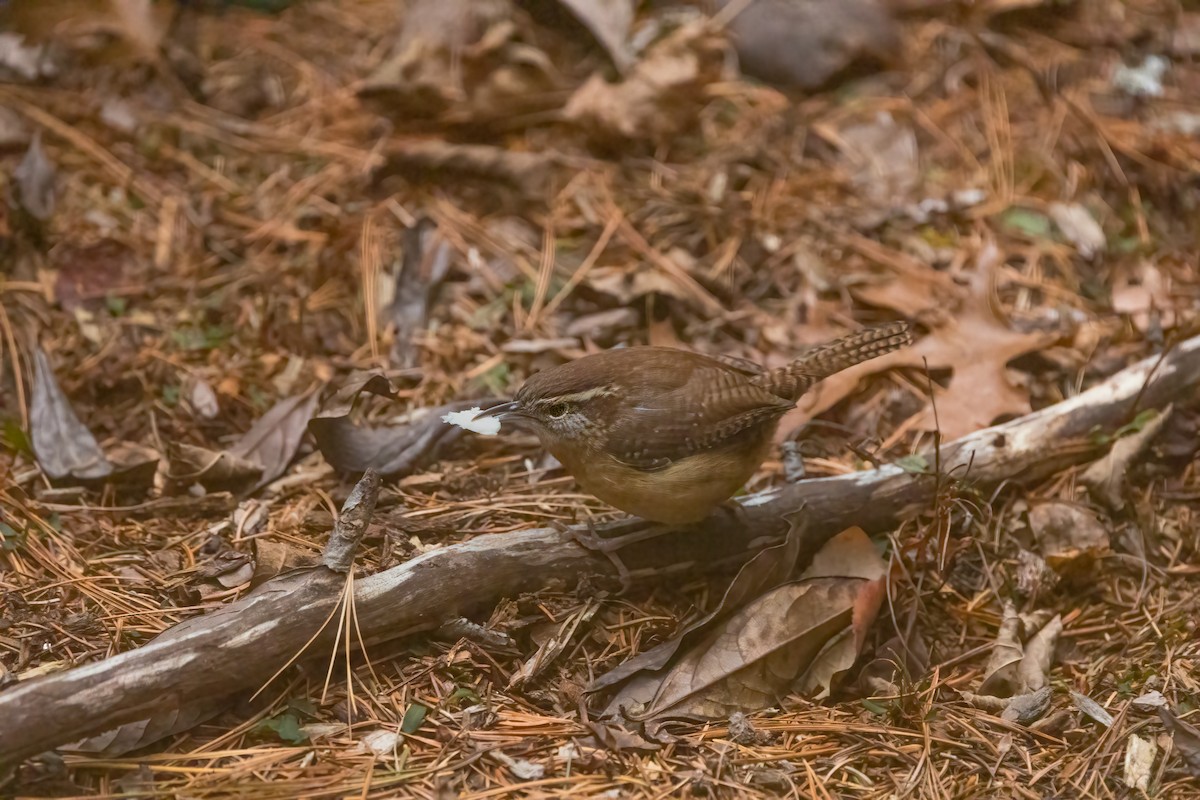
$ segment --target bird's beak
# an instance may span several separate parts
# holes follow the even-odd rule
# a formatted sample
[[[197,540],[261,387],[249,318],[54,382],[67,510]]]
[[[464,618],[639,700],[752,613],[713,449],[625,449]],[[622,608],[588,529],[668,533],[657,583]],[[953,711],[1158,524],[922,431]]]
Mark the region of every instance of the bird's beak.
[[[477,415],[477,419],[481,418],[496,417],[503,421],[524,415],[520,409],[520,404],[516,401],[512,401],[494,406],[483,411]]]

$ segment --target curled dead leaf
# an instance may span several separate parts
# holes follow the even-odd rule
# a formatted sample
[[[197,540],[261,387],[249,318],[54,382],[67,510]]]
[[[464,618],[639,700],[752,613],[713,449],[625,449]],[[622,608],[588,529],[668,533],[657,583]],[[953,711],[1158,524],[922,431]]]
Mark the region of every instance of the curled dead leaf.
[[[168,479],[181,490],[197,484],[209,491],[220,491],[245,492],[259,481],[263,473],[262,467],[226,452],[215,451],[181,442],[169,444],[168,461],[170,468]]]
[[[39,222],[47,222],[53,214],[56,202],[56,185],[57,171],[46,155],[41,143],[40,131],[35,133],[25,156],[13,172],[14,183],[13,188],[20,209]]]
[[[1005,601],[1003,617],[978,695],[999,698],[1008,698],[1035,693],[1046,687],[1056,645],[1063,629],[1061,615],[1055,615],[1043,624],[1037,624],[1046,617],[1038,614],[1038,619],[1023,620],[1011,602]],[[1025,631],[1031,628],[1036,628],[1023,644]]]
[[[1005,602],[1003,615],[994,645],[985,672],[985,677],[980,689],[981,694],[999,697],[1009,697],[1018,692],[1019,681],[1018,670],[1024,652],[1020,641],[1021,621],[1012,602]]]
[[[1009,700],[1001,713],[1002,719],[1022,725],[1027,725],[1042,717],[1049,708],[1052,695],[1052,690],[1048,685],[1037,690],[1016,695]]]
[[[1050,501],[1033,505],[1029,512],[1029,523],[1038,544],[1038,549],[1048,565],[1059,575],[1068,580],[1085,579],[1091,574],[1097,558],[1109,549],[1109,536],[1105,527],[1094,513],[1086,507],[1062,501]]]
[[[859,678],[859,688],[865,695],[897,695],[926,673],[929,667],[929,652],[924,640],[916,636],[905,639],[897,635],[892,637],[876,650],[874,658],[862,668]]]
[[[717,605],[712,611],[687,625],[678,634],[652,649],[632,657],[592,682],[585,691],[592,693],[617,685],[642,672],[653,673],[665,667],[673,655],[685,644],[696,640],[697,636],[715,622],[731,614],[754,597],[785,582],[791,575],[799,555],[804,528],[803,516],[798,516],[793,519],[785,543],[763,549],[742,566]],[[654,693],[652,689],[643,693],[631,690],[625,697],[640,703],[648,702]],[[610,704],[606,714],[619,712],[618,706]],[[653,684],[654,678],[649,676],[649,682]]]
[[[415,367],[418,360],[415,335],[426,328],[431,308],[437,297],[439,288],[450,272],[453,252],[448,241],[439,235],[432,220],[424,217],[405,231],[402,258],[396,274],[391,277],[391,299],[387,303],[386,314],[395,328],[393,355],[396,363],[402,367]]]
[[[1135,428],[1127,435],[1118,437],[1106,455],[1088,467],[1079,478],[1088,487],[1095,499],[1115,511],[1121,511],[1125,505],[1124,493],[1125,477],[1130,465],[1135,462],[1156,438],[1172,415],[1173,406],[1169,405],[1160,413],[1149,409],[1149,416],[1143,419],[1140,415],[1131,425]]]
[[[530,44],[525,33],[530,27],[507,0],[417,0],[406,7],[400,36],[389,58],[364,81],[358,95],[388,115],[404,118],[439,118],[454,122],[485,121],[497,117],[511,118],[523,111],[545,108],[547,93],[561,81],[547,55]]]
[[[354,422],[348,409],[313,418],[308,426],[322,455],[336,469],[353,472],[374,468],[384,475],[392,476],[410,473],[434,455],[438,449],[459,438],[463,429],[442,422],[442,417],[450,411],[461,411],[474,406],[485,407],[498,401],[493,397],[473,400],[459,401],[415,413],[407,423],[388,425],[359,425]]]
[[[590,599],[578,609],[566,617],[562,622],[552,625],[552,629],[539,644],[537,651],[518,668],[511,677],[507,688],[512,689],[524,686],[538,676],[565,651],[572,642],[581,625],[591,620],[600,607],[598,601]]]
[[[563,112],[566,119],[575,123],[596,139],[608,142],[636,139],[662,141],[684,130],[693,123],[705,100],[703,88],[719,78],[722,64],[721,41],[700,21],[681,26],[650,46],[621,82],[610,83],[597,73],[578,89],[568,102]]]
[[[59,386],[44,350],[39,347],[34,350],[34,377],[31,395],[30,422],[30,437],[33,450],[44,473],[52,481],[74,480],[87,481],[102,479],[110,475],[112,468],[92,433],[79,419]]]
[[[587,29],[606,52],[618,70],[623,71],[628,68],[632,58],[627,40],[634,17],[634,2],[630,0],[557,0],[561,5],[569,10]]]
[[[263,415],[228,451],[231,456],[261,468],[262,474],[259,486],[268,483],[283,474],[294,457],[318,403],[320,393],[314,392],[285,399],[280,401]]]
[[[833,684],[853,663],[882,601],[886,565],[866,535],[859,529],[850,529],[829,540],[801,579],[777,586],[704,630],[691,648],[677,656],[660,676],[642,673],[620,689],[608,707],[634,720],[659,720],[679,718],[716,719],[773,705],[790,692],[799,690],[827,695]],[[646,700],[648,689],[654,693]]]
[[[1166,707],[1158,707],[1158,714],[1168,732],[1172,735],[1174,747],[1180,754],[1190,774],[1194,777],[1200,777],[1200,729],[1188,722],[1181,719]]]

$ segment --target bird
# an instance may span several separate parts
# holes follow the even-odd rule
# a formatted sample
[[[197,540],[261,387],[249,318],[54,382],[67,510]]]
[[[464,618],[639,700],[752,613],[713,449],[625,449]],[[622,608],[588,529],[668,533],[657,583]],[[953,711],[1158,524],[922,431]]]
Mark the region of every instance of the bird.
[[[769,453],[779,421],[815,383],[845,369],[909,345],[913,338],[908,323],[900,321],[863,329],[808,350],[788,365],[769,370],[747,361],[658,346],[638,346],[601,351],[531,375],[517,391],[512,401],[491,407],[479,414],[530,429],[584,490],[619,510],[649,521],[677,527],[699,522],[729,501],[756,472]]]

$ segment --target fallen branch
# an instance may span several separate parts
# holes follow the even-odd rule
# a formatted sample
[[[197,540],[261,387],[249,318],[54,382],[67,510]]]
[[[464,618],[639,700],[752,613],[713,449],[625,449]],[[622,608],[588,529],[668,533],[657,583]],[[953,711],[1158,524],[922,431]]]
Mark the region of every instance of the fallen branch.
[[[340,604],[344,578],[327,568],[274,579],[244,599],[205,616],[186,620],[137,650],[16,685],[0,693],[0,765],[13,764],[29,756],[122,725],[149,719],[202,698],[218,706],[261,686],[298,654]],[[489,606],[500,598],[553,585],[570,585],[589,574],[612,574],[610,562],[556,530],[540,529],[482,536],[432,552],[356,583],[355,604],[360,629],[368,644],[438,627],[443,622]],[[1077,397],[1006,424],[982,430],[943,446],[940,458],[944,474],[984,490],[1007,482],[1031,483],[1104,452],[1093,431],[1113,432],[1142,409],[1163,407],[1200,383],[1200,337],[1193,337],[1162,357],[1139,362]],[[809,518],[804,546],[810,554],[832,535],[852,524],[875,530],[928,507],[944,478],[907,472],[894,465],[876,470],[802,482],[745,500],[745,524],[739,528],[724,519],[634,545],[622,556],[642,574],[704,570],[746,556],[766,538],[781,536],[786,527],[782,516],[803,506]],[[309,645],[305,655],[329,654],[336,626],[329,625]]]

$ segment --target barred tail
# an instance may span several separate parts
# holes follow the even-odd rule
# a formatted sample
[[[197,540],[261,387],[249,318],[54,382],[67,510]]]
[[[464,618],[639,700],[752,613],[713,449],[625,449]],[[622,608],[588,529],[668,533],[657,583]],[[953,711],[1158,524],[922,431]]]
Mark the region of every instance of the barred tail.
[[[795,401],[817,382],[838,372],[911,344],[912,336],[907,322],[899,321],[857,332],[817,347],[793,363],[756,377],[751,381],[778,396]]]

